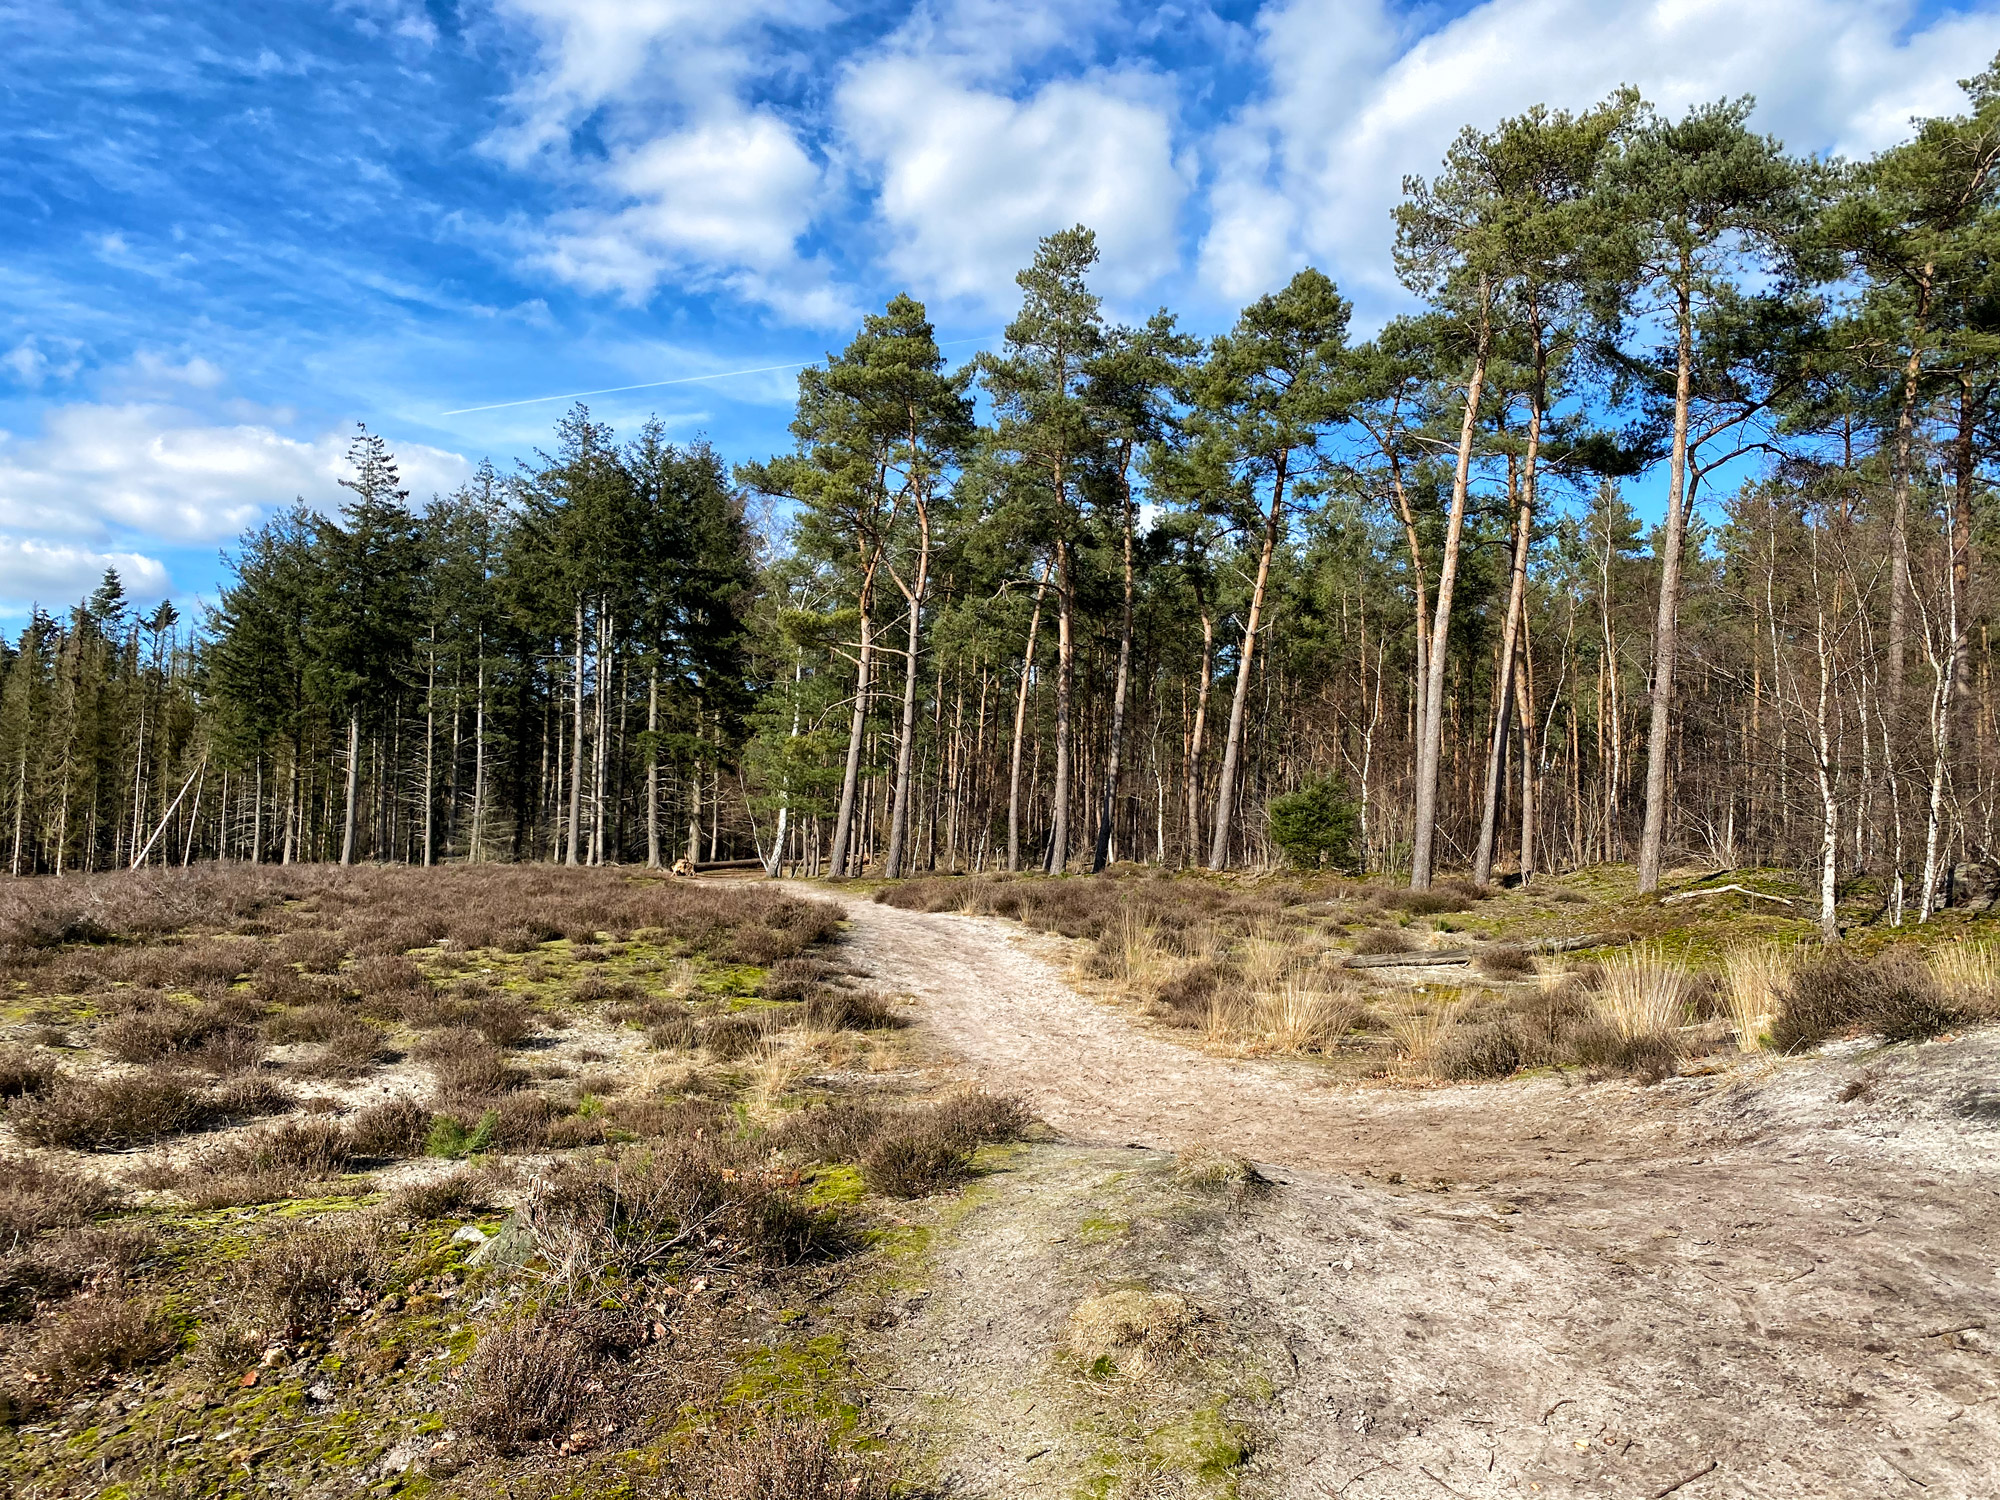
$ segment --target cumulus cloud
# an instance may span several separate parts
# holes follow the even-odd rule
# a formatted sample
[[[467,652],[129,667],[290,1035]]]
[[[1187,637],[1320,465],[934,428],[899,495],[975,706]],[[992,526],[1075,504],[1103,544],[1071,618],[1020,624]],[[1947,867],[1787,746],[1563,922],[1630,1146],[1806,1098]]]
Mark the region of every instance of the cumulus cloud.
[[[1487,0],[1427,34],[1412,33],[1407,15],[1375,0],[1278,0],[1257,17],[1268,87],[1218,133],[1200,266],[1205,283],[1236,300],[1270,289],[1306,259],[1317,259],[1381,310],[1398,298],[1389,263],[1390,212],[1405,174],[1434,172],[1451,137],[1467,122],[1492,123],[1538,102],[1581,108],[1628,82],[1669,113],[1718,97],[1752,93],[1760,100],[1755,123],[1799,150],[1870,152],[1906,133],[1910,115],[1950,111],[1961,103],[1952,81],[1983,66],[2000,47],[2000,15],[1951,13],[1922,25],[1912,0],[1770,0],[1748,7],[1731,0]]]
[[[190,544],[227,540],[254,523],[271,507],[300,498],[329,509],[341,500],[347,436],[338,432],[302,440],[257,423],[213,424],[178,408],[148,403],[78,404],[50,409],[38,437],[24,441],[7,435],[0,442],[0,529],[35,538],[37,546],[97,542],[126,533]],[[463,456],[419,445],[395,445],[402,474],[413,495],[423,497],[461,482],[471,470]]]
[[[1115,295],[1133,294],[1177,266],[1179,212],[1189,190],[1193,164],[1176,148],[1176,105],[1171,81],[1137,63],[1064,70],[1064,63],[1090,54],[1101,15],[1045,0],[945,0],[920,6],[881,47],[850,62],[836,92],[835,126],[874,190],[872,207],[893,271],[919,293],[973,301],[998,310],[1014,302],[1013,274],[1030,259],[1039,237],[1081,221],[1098,232],[1101,257],[1098,284]]]
[[[1174,152],[1171,121],[1138,79],[1052,80],[1021,98],[964,84],[942,86],[924,58],[897,56],[861,66],[843,84],[840,100],[843,129],[878,175],[877,214],[888,235],[892,268],[923,292],[1005,306],[1014,300],[1013,274],[1030,259],[1039,237],[1081,221],[1097,231],[1103,260],[1097,283],[1115,294],[1135,292],[1178,263],[1177,216],[1188,185]]]
[[[97,586],[107,568],[117,569],[130,597],[142,602],[164,597],[171,587],[167,569],[158,559],[132,552],[107,552],[0,535],[0,612],[18,614],[36,605],[51,609],[84,596]]]
[[[669,278],[725,289],[796,322],[830,325],[852,316],[851,299],[836,287],[826,264],[799,248],[823,193],[825,174],[792,122],[743,96],[746,81],[771,69],[782,54],[770,42],[776,28],[817,26],[834,16],[821,0],[741,0],[728,6],[673,0],[509,0],[504,8],[538,38],[537,64],[510,98],[515,117],[489,139],[492,149],[517,167],[536,167],[565,178],[585,201],[554,218],[532,257],[566,281],[641,302]],[[594,148],[574,150],[574,134],[587,123]]]

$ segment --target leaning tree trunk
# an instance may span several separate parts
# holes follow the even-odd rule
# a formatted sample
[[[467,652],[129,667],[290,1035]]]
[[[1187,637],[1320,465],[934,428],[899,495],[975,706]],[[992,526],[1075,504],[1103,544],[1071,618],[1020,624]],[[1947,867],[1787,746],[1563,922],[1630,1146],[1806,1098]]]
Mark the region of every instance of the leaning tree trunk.
[[[1019,872],[1020,864],[1020,826],[1022,757],[1026,720],[1035,656],[1035,648],[1044,598],[1056,564],[1052,554],[1037,587],[1025,649],[1010,751],[1010,772],[1008,814],[1008,844],[1007,867],[1009,873]]]
[[[1432,881],[1442,746],[1445,676],[1451,610],[1468,492],[1472,447],[1490,347],[1489,287],[1483,276],[1478,289],[1480,320],[1478,344],[1467,392],[1455,469],[1450,510],[1432,626],[1416,777],[1411,884],[1412,889],[1428,889]]]
[[[1201,761],[1205,747],[1206,718],[1212,684],[1214,645],[1214,622],[1206,601],[1198,596],[1203,637],[1195,713],[1184,758],[1183,781],[1186,804],[1185,864],[1191,865],[1196,861],[1201,840],[1199,786]]]
[[[1637,890],[1642,894],[1653,892],[1659,885],[1664,837],[1670,729],[1677,644],[1679,591],[1686,518],[1687,437],[1692,348],[1692,276],[1684,261],[1679,297],[1676,384],[1667,512],[1662,547],[1662,572],[1655,633],[1655,657],[1651,692],[1644,817],[1638,863]]]
[[[1208,868],[1217,872],[1225,867],[1231,831],[1236,775],[1241,755],[1244,719],[1256,641],[1271,563],[1283,517],[1286,471],[1282,461],[1274,480],[1272,500],[1263,535],[1259,565],[1245,626],[1217,791],[1216,808]]]
[[[864,579],[860,596],[859,619],[859,648],[857,658],[857,681],[839,805],[828,867],[834,878],[847,876],[859,774],[859,766],[865,736],[868,700],[871,684],[872,650],[872,623],[869,616],[868,580]]]

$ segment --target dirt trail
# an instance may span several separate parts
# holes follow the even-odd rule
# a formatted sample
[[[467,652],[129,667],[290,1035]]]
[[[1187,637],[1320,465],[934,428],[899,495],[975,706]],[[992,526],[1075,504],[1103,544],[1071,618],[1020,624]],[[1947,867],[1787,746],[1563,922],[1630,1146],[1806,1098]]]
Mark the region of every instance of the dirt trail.
[[[1209,1058],[1075,992],[1061,977],[1062,944],[991,918],[922,914],[851,901],[851,956],[885,986],[911,995],[933,1039],[986,1086],[1025,1095],[1056,1131],[1091,1150],[1028,1170],[974,1211],[944,1255],[946,1276],[904,1333],[903,1357],[934,1381],[943,1360],[961,1449],[945,1466],[968,1494],[1065,1494],[1090,1472],[1075,1439],[1018,1377],[1025,1361],[1048,1366],[1067,1310],[1107,1274],[1050,1215],[1064,1198],[1036,1173],[1132,1179],[1102,1147],[1215,1145],[1263,1163],[1282,1184],[1171,1252],[1148,1240],[1143,1267],[1261,1347],[1280,1351],[1244,1477],[1248,1493],[1306,1496],[1575,1495],[1690,1496],[2000,1495],[2000,1030],[1870,1057],[1863,1097],[1838,1097],[1863,1071],[1860,1059],[1820,1059],[1764,1075],[1683,1080],[1651,1089],[1534,1081],[1417,1091],[1321,1085],[1309,1069]],[[1131,1223],[1174,1218],[1164,1156],[1122,1152],[1156,1186]],[[1178,1493],[1192,1483],[1163,1470],[1145,1493]]]

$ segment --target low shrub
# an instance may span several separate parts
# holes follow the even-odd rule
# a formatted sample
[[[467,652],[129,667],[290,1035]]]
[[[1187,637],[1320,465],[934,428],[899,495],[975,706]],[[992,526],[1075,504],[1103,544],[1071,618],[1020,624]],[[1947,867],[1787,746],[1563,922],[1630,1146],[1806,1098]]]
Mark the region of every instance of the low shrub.
[[[700,1264],[785,1265],[826,1254],[845,1242],[838,1219],[805,1203],[792,1176],[762,1166],[740,1145],[712,1138],[676,1141],[644,1151],[631,1150],[559,1168],[532,1194],[525,1211],[556,1287],[583,1290],[606,1278],[623,1280]]]
[[[1402,930],[1393,928],[1372,927],[1365,929],[1354,937],[1352,951],[1358,955],[1372,955],[1400,953],[1410,950],[1411,940]]]
[[[307,974],[333,974],[348,955],[348,944],[340,934],[324,930],[306,929],[285,934],[277,943],[276,951],[281,963],[296,966]]]
[[[31,1408],[50,1396],[64,1395],[110,1376],[141,1368],[168,1356],[179,1342],[176,1330],[154,1303],[108,1291],[73,1298],[37,1322],[35,1344],[16,1374],[28,1377],[24,1382],[8,1381],[15,1404]]]
[[[1193,1029],[1207,1028],[1215,1001],[1221,996],[1241,991],[1244,985],[1243,973],[1232,964],[1210,960],[1199,960],[1184,969],[1160,988],[1158,998],[1168,1024]]]
[[[761,1018],[753,1013],[736,1013],[712,1016],[703,1020],[698,1026],[698,1039],[701,1047],[719,1060],[728,1061],[740,1059],[754,1052],[763,1040],[764,1026]]]
[[[41,1092],[15,1100],[7,1118],[24,1140],[36,1145],[92,1150],[144,1145],[197,1128],[213,1117],[213,1104],[202,1091],[173,1076],[144,1072],[96,1080],[66,1078]]]
[[[118,1062],[145,1063],[194,1050],[229,1024],[214,1008],[196,1009],[167,1002],[129,1011],[98,1026],[93,1040],[96,1046]]]
[[[877,990],[840,988],[824,984],[812,986],[805,1000],[804,1011],[807,1024],[823,1030],[873,1030],[899,1027],[907,1024],[907,1020],[893,1009],[888,996]]]
[[[1836,951],[1814,963],[1799,966],[1779,993],[1779,1008],[1770,1033],[1780,1051],[1794,1051],[1842,1034],[1873,1033],[1890,1042],[1925,1040],[1963,1022],[1964,1013],[1948,999],[1932,971],[1917,959],[1892,952],[1868,960]]]
[[[55,1081],[58,1075],[54,1059],[32,1047],[12,1045],[0,1048],[0,1099],[10,1100],[41,1092]]]
[[[1484,1023],[1455,1025],[1440,1039],[1432,1058],[1432,1070],[1441,1077],[1463,1081],[1504,1077],[1516,1071],[1522,1063],[1522,1049],[1514,1028],[1505,1024]]]
[[[402,1097],[358,1111],[346,1124],[349,1149],[354,1157],[379,1160],[412,1157],[422,1154],[433,1125],[433,1112],[414,1099]]]
[[[888,1116],[879,1107],[856,1101],[842,1101],[810,1106],[785,1118],[773,1133],[773,1143],[790,1157],[814,1164],[857,1162]]]
[[[459,1168],[438,1177],[401,1188],[387,1202],[391,1216],[407,1221],[425,1221],[456,1217],[488,1210],[492,1205],[491,1179],[484,1173],[472,1168]]]
[[[888,1500],[898,1492],[894,1474],[877,1455],[865,1457],[840,1451],[825,1425],[788,1419],[766,1420],[735,1434],[710,1436],[705,1442],[677,1451],[670,1470],[675,1492],[695,1500]]]
[[[562,1437],[588,1403],[603,1391],[598,1372],[607,1361],[630,1353],[640,1342],[639,1328],[631,1318],[604,1311],[573,1310],[536,1316],[514,1325],[492,1328],[482,1334],[466,1366],[458,1412],[459,1426],[501,1454],[512,1454],[528,1446]]]
[[[1474,956],[1473,965],[1478,972],[1490,978],[1506,980],[1530,977],[1538,971],[1534,958],[1519,947],[1502,943],[1480,948]]]
[[[815,987],[837,972],[834,966],[816,958],[803,957],[785,959],[770,967],[760,984],[759,993],[762,998],[777,1002],[792,1002],[806,999]]]
[[[116,1194],[104,1183],[83,1173],[25,1158],[0,1158],[0,1242],[30,1239],[49,1229],[80,1227],[109,1209],[116,1200]]]
[[[324,1336],[341,1313],[359,1311],[387,1269],[384,1252],[373,1223],[350,1216],[332,1216],[279,1234],[236,1265],[236,1286],[248,1305],[263,1317],[267,1332],[295,1342],[307,1336]]]
[[[700,1038],[694,1019],[681,1008],[681,1013],[665,1015],[648,1026],[646,1032],[649,1043],[654,1047],[663,1050],[689,1050],[696,1046]]]
[[[497,1048],[478,1032],[469,1028],[453,1028],[425,1038],[415,1049],[415,1055],[432,1068],[440,1094],[448,1098],[484,1098],[526,1083],[526,1075],[508,1065]]]
[[[496,991],[486,991],[467,1009],[465,1021],[493,1046],[503,1048],[516,1046],[534,1032],[534,1008],[515,997]]]

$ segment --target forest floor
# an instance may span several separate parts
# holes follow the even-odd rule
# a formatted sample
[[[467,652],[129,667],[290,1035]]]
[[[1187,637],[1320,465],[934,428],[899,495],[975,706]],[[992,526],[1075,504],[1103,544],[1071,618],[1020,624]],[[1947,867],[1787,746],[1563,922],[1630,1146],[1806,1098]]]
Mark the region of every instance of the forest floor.
[[[1078,979],[1088,946],[999,919],[849,900],[848,962],[914,1002],[931,1065],[1025,1098],[1059,1139],[1000,1147],[970,1191],[915,1220],[928,1238],[863,1357],[880,1417],[964,1495],[1199,1494],[1318,1496],[1996,1494],[2000,1476],[2000,1029],[1971,1027],[1916,1046],[1843,1041],[1796,1059],[1720,1054],[1654,1085],[1562,1068],[1471,1085],[1360,1078],[1317,1062],[1224,1056]],[[1216,1166],[1234,1155],[1256,1164],[1250,1180]]]

